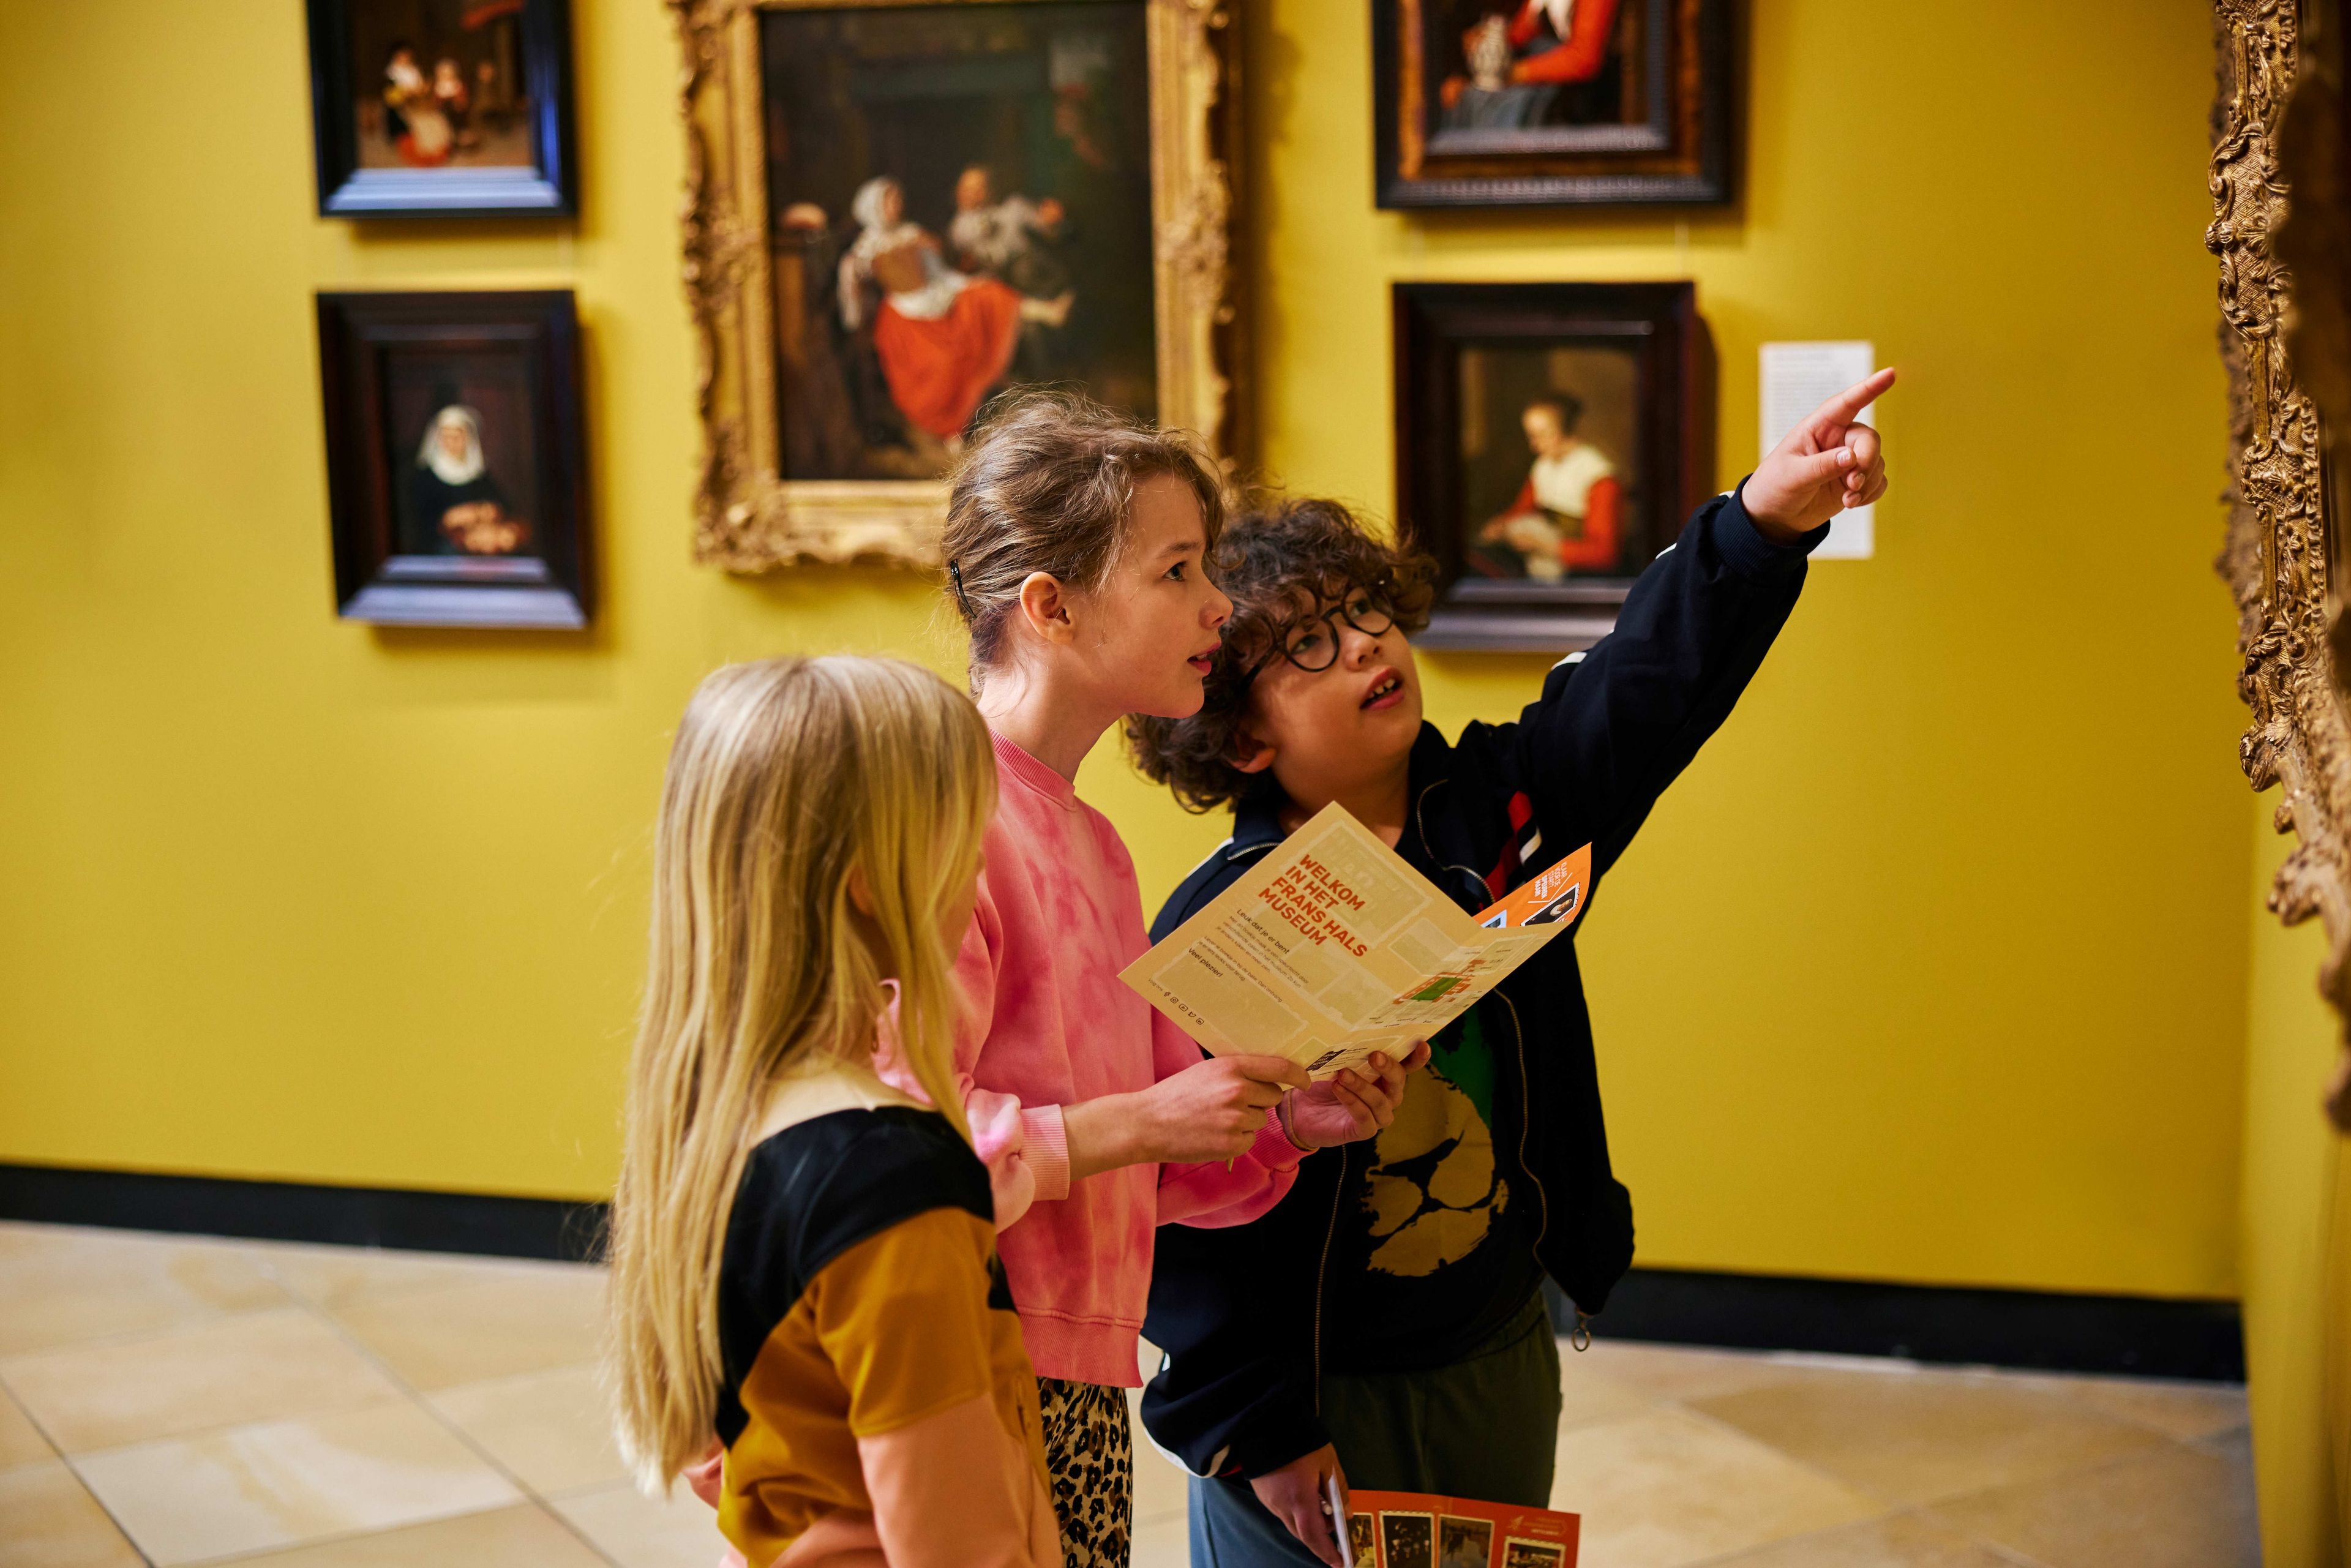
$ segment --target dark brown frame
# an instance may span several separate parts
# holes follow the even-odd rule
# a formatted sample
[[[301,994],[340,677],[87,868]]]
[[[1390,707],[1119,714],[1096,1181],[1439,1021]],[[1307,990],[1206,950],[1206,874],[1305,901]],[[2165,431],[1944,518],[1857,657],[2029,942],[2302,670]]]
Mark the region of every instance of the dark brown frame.
[[[1729,203],[1736,194],[1738,0],[1622,0],[1641,17],[1648,45],[1642,63],[1653,108],[1645,125],[1431,132],[1426,113],[1445,73],[1425,34],[1429,0],[1371,0],[1374,48],[1374,104],[1376,203],[1382,208]]]
[[[360,0],[308,0],[315,170],[319,213],[323,216],[573,216],[577,209],[577,172],[572,122],[570,30],[567,0],[525,0],[519,21],[538,166],[524,175],[509,170],[446,169],[426,170],[360,169],[353,110],[359,85],[353,75],[350,8]]]
[[[344,619],[398,625],[577,629],[587,626],[593,608],[591,554],[587,535],[578,324],[574,298],[569,290],[465,293],[320,293],[317,304],[337,613]],[[391,347],[422,343],[449,351],[526,350],[530,361],[538,499],[533,557],[412,556],[394,553],[395,484],[403,467],[391,444],[384,402],[384,355]]]
[[[1439,562],[1438,596],[1421,644],[1437,648],[1567,653],[1588,645],[1611,629],[1634,577],[1578,578],[1558,584],[1484,580],[1467,575],[1459,521],[1462,504],[1458,357],[1472,343],[1637,345],[1641,445],[1637,476],[1659,536],[1668,538],[1711,491],[1713,358],[1690,281],[1644,283],[1395,284],[1393,290],[1396,488],[1399,533]]]

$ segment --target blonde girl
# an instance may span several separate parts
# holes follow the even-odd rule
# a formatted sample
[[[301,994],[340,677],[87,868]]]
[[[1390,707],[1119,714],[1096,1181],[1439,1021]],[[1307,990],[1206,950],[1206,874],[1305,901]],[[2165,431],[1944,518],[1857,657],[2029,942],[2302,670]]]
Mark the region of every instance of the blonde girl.
[[[657,826],[649,979],[631,1070],[624,1160],[613,1206],[609,1367],[622,1443],[642,1484],[656,1491],[722,1440],[716,1499],[722,1532],[748,1564],[798,1568],[1031,1568],[1061,1563],[1041,1455],[1036,1390],[997,1267],[988,1176],[968,1145],[952,1072],[955,944],[967,925],[995,784],[987,733],[969,703],[932,674],[893,661],[826,657],[735,665],[708,677],[693,697],[673,747]],[[878,1077],[873,1055],[886,1039],[895,1076],[920,1094]]]
[[[1293,1064],[1270,1056],[1209,1059],[1116,977],[1149,946],[1133,864],[1115,830],[1074,793],[1078,767],[1104,732],[1127,713],[1187,716],[1197,710],[1230,605],[1203,571],[1225,509],[1215,468],[1190,436],[1155,430],[1075,398],[1031,395],[1003,409],[975,438],[952,483],[945,540],[951,599],[971,633],[971,682],[991,733],[999,788],[974,922],[956,965],[972,1009],[956,1053],[957,1085],[977,1148],[995,1178],[1002,1253],[1041,1395],[1049,1468],[1071,1568],[1123,1568],[1129,1555],[1132,1449],[1124,1390],[1139,1385],[1137,1354],[1157,1224],[1241,1224],[1278,1201],[1310,1147],[1367,1136],[1390,1119],[1403,1082],[1394,1063],[1311,1088]]]

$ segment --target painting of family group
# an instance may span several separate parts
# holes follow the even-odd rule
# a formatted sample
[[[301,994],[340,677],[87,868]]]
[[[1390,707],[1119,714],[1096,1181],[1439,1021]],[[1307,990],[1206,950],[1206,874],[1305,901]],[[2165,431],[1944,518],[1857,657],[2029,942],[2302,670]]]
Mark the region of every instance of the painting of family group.
[[[1437,25],[1426,48],[1437,78],[1432,128],[1439,133],[1643,125],[1650,120],[1649,0],[1526,0],[1497,5],[1493,0],[1434,0],[1430,9]]]
[[[770,225],[775,282],[782,478],[786,479],[927,479],[945,474],[990,396],[1018,385],[1072,386],[1145,418],[1157,417],[1147,61],[1144,0],[767,10],[760,16]]]
[[[1463,505],[1458,520],[1466,577],[1557,585],[1573,578],[1631,578],[1656,552],[1638,456],[1648,445],[1639,426],[1639,358],[1634,350],[1604,343],[1557,345],[1494,342],[1463,346],[1458,360]]]
[[[358,167],[377,169],[531,168],[538,162],[533,144],[531,107],[524,89],[520,32],[526,0],[369,0],[351,8]]]

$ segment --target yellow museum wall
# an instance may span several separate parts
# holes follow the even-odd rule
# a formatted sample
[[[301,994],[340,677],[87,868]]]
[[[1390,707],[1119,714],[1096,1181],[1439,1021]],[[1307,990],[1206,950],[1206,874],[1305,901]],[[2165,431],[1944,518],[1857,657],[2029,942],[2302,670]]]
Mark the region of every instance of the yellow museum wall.
[[[321,222],[313,215],[301,9],[287,0],[0,7],[0,1159],[563,1196],[598,1193],[613,1169],[617,1090],[639,960],[647,830],[667,729],[696,677],[724,659],[841,647],[957,663],[925,584],[879,570],[726,580],[687,560],[693,354],[674,260],[682,166],[674,41],[655,0],[575,0],[584,213],[578,224]],[[1891,6],[1863,0],[1756,0],[1744,204],[1724,214],[1383,215],[1370,206],[1367,16],[1360,0],[1249,0],[1249,220],[1264,463],[1297,486],[1390,504],[1385,288],[1391,278],[1695,278],[1721,356],[1720,477],[1753,462],[1755,345],[1771,338],[1871,337],[1907,379],[1885,410],[1896,481],[1875,561],[1823,563],[1771,666],[1612,880],[1584,940],[1619,1166],[1635,1190],[1646,1261],[1686,1266],[2186,1295],[2233,1291],[2250,876],[2225,596],[2210,574],[2223,450],[2203,175],[2210,23],[2196,5]],[[586,637],[371,631],[331,617],[310,294],[319,287],[553,286],[580,297],[603,609]],[[1126,832],[1154,899],[1219,834],[1099,758],[1083,783]],[[1504,716],[1536,686],[1541,660],[1442,655],[1426,661],[1437,722]]]
[[[2351,1405],[2341,1387],[2328,1387],[2329,1333],[2337,1368],[2351,1339],[2340,1308],[2351,1277],[2351,1167],[2319,1111],[2318,1094],[2334,1064],[2341,1027],[2317,993],[2317,976],[2326,950],[2317,921],[2289,930],[2265,907],[2271,879],[2294,841],[2276,836],[2270,824],[2279,796],[2273,791],[2258,799],[2254,831],[2261,844],[2253,862],[2243,1158],[2241,1280],[2256,1473],[2265,1562],[2288,1568],[2343,1563],[2340,1508],[2351,1496],[2331,1458],[2329,1435],[2351,1433]]]

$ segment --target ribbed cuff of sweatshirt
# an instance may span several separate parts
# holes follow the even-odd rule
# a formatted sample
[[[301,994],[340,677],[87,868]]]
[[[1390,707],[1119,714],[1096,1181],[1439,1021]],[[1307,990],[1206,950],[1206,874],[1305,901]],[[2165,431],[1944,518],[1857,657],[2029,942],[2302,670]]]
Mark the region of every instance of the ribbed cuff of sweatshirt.
[[[1827,536],[1831,527],[1826,522],[1802,534],[1791,543],[1782,545],[1765,537],[1743,505],[1744,477],[1728,496],[1715,518],[1714,539],[1726,563],[1743,576],[1754,577],[1776,570],[1786,570],[1790,562],[1809,555]]]
[[[1058,1103],[1023,1109],[1020,1114],[1024,1138],[1023,1157],[1035,1176],[1035,1198],[1040,1202],[1067,1198],[1071,1185],[1070,1159],[1062,1109]]]
[[[1256,1136],[1249,1151],[1251,1157],[1268,1169],[1283,1170],[1294,1168],[1311,1151],[1302,1148],[1291,1140],[1282,1121],[1280,1108],[1268,1112],[1265,1124]]]

